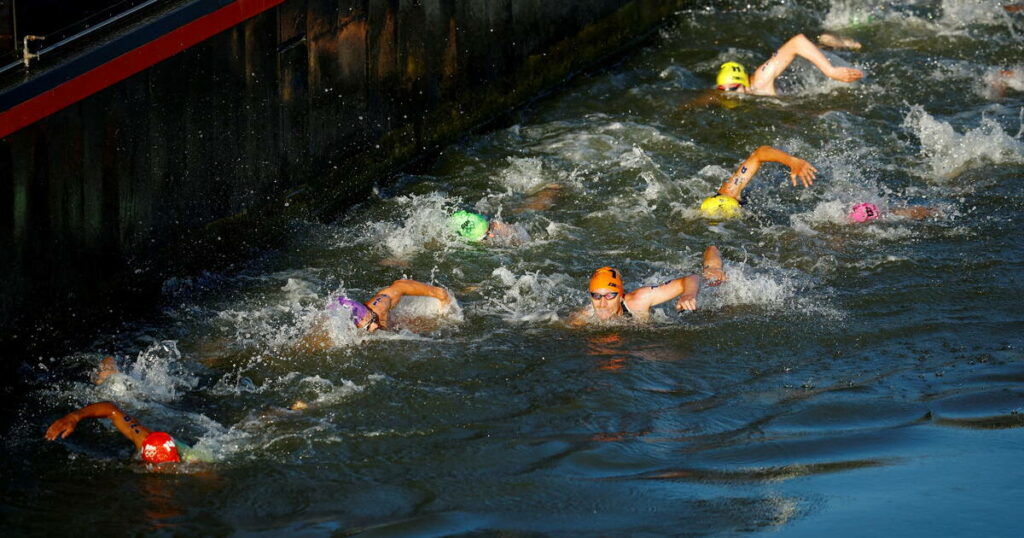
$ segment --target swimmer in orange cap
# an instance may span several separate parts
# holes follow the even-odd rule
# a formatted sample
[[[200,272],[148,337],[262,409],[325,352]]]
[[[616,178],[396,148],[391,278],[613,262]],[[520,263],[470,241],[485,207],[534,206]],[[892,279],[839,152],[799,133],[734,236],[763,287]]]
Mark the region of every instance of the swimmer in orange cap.
[[[155,464],[185,462],[211,461],[210,455],[192,448],[164,432],[151,431],[111,402],[98,402],[86,406],[70,413],[52,423],[45,434],[45,438],[50,441],[66,438],[73,433],[81,420],[92,418],[105,418],[110,420],[120,433],[134,443],[138,457],[143,462]]]
[[[649,317],[651,307],[676,298],[675,310],[696,310],[701,277],[694,275],[677,278],[658,285],[646,286],[627,292],[624,287],[621,272],[611,267],[602,267],[594,272],[589,282],[590,306],[575,312],[569,317],[568,324],[574,327],[581,326],[593,321],[605,321],[616,318],[631,317],[643,321]],[[703,278],[710,286],[717,286],[726,280],[719,251],[716,246],[708,246],[703,255]]]
[[[714,219],[726,219],[739,216],[739,207],[742,202],[742,192],[757,173],[764,162],[774,162],[782,164],[790,168],[790,178],[792,185],[796,188],[798,178],[805,188],[812,185],[816,175],[817,169],[806,161],[769,146],[762,146],[754,150],[729,178],[725,180],[715,195],[705,199],[702,203],[700,209],[704,217]]]

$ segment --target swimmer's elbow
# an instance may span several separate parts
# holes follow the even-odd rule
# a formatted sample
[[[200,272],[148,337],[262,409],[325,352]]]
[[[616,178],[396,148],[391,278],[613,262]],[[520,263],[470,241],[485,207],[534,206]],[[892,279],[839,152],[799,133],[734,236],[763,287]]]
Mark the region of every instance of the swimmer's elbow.
[[[771,153],[776,150],[771,146],[766,145],[762,145],[755,149],[751,154],[750,158],[759,162],[762,161],[767,160]]]

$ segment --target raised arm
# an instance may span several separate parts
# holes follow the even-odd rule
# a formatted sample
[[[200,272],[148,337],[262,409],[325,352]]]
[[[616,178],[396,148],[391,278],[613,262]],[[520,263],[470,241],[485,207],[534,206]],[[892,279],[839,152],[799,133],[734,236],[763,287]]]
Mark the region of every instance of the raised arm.
[[[420,282],[412,280],[403,279],[394,281],[391,285],[379,291],[376,295],[388,295],[392,300],[392,307],[396,306],[403,295],[434,297],[440,301],[445,306],[450,300],[448,293],[445,289]]]
[[[124,413],[121,409],[111,402],[97,402],[70,413],[54,422],[48,429],[45,435],[46,439],[52,441],[59,438],[66,438],[73,433],[81,419],[98,418],[105,418],[110,420],[121,433],[135,444],[137,450],[141,450],[142,444],[151,431],[132,417]]]
[[[404,295],[432,297],[439,300],[439,310],[443,312],[447,307],[451,300],[448,293],[445,289],[412,280],[401,279],[395,281],[390,285],[377,292],[366,305],[378,315],[380,325],[384,328],[389,328],[389,311],[398,305]]]
[[[774,82],[791,63],[796,56],[800,56],[806,59],[816,66],[827,77],[844,82],[853,82],[863,77],[863,72],[853,68],[833,66],[817,46],[802,34],[798,34],[789,40],[752,74],[750,92],[760,94],[775,95]]]
[[[796,187],[798,177],[806,188],[812,185],[817,170],[805,160],[795,157],[775,148],[768,146],[762,146],[757,148],[721,186],[717,193],[739,200],[743,190],[757,173],[763,162],[775,162],[783,164],[790,168],[791,183]]]
[[[677,309],[695,310],[700,281],[698,276],[694,275],[674,279],[659,285],[641,287],[627,294],[628,307],[635,313],[645,313],[652,307],[679,297],[677,304]]]

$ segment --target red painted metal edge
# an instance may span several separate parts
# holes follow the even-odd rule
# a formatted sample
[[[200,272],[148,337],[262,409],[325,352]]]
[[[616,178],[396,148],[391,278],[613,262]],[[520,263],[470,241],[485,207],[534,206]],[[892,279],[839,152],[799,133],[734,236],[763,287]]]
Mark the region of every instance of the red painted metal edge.
[[[16,105],[0,114],[0,139],[137,73],[245,20],[281,4],[285,0],[238,0],[233,3],[186,24],[116,58],[34,97]]]

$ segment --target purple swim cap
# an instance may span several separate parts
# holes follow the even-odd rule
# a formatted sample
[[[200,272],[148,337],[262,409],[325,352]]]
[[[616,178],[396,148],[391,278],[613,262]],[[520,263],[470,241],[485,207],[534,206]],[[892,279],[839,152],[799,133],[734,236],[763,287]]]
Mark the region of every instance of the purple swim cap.
[[[849,217],[852,221],[860,223],[879,218],[879,210],[874,204],[868,203],[861,203],[854,205],[849,215]]]
[[[367,315],[370,311],[365,305],[357,301],[348,298],[344,296],[338,296],[336,302],[329,305],[329,310],[337,310],[341,308],[344,308],[349,310],[353,324],[357,326]]]

